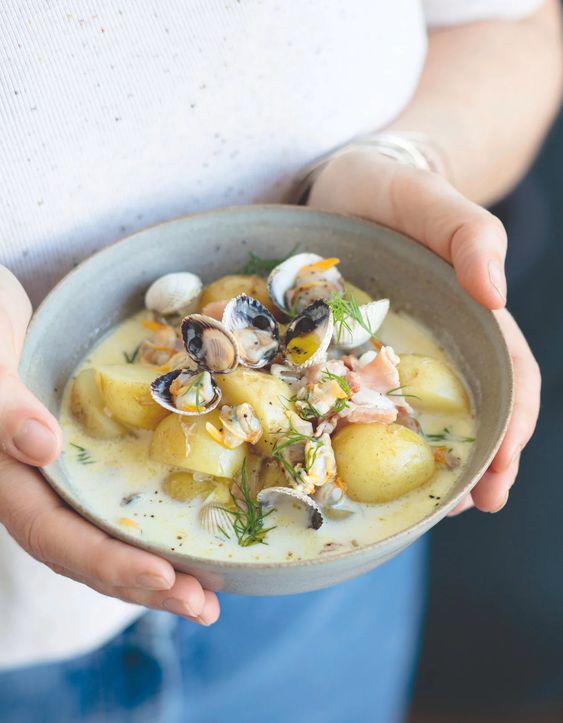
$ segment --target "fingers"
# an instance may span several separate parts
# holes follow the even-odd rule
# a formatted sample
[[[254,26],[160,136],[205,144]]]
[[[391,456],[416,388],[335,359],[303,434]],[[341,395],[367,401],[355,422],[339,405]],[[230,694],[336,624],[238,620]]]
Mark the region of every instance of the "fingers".
[[[507,310],[496,312],[497,319],[507,341],[513,363],[515,400],[511,418],[503,441],[491,465],[493,472],[501,472],[507,470],[518,458],[523,447],[527,444],[535,429],[540,407],[541,376],[539,368],[525,338],[513,318]]]
[[[309,206],[356,215],[375,221],[412,237],[452,264],[462,287],[480,303],[490,309],[502,308],[506,301],[506,282],[504,272],[504,262],[507,244],[505,231],[500,221],[486,210],[466,199],[445,180],[436,174],[406,166],[385,158],[373,149],[363,149],[337,157],[329,163],[318,177],[310,195]]]
[[[8,270],[0,265],[0,450],[23,462],[34,465],[46,465],[59,455],[62,444],[62,434],[57,421],[45,408],[18,380],[17,371],[21,349],[31,313],[31,305],[28,298],[20,284]]]
[[[459,504],[448,513],[448,517],[453,517],[458,515],[474,507],[472,496],[469,493]]]
[[[50,463],[59,455],[62,447],[63,436],[57,421],[54,417],[24,386],[18,379],[16,375],[4,367],[0,369],[0,449],[16,459],[27,464],[42,466]]]
[[[475,506],[480,510],[484,512],[499,512],[507,504],[510,489],[514,483],[518,472],[519,462],[519,457],[512,462],[510,466],[501,472],[496,472],[491,469],[488,470],[477,484],[472,491],[472,496]]]

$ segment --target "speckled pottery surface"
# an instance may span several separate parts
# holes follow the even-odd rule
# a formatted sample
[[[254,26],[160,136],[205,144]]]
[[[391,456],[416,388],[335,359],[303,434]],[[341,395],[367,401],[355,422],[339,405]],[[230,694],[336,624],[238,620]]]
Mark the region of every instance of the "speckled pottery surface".
[[[410,239],[371,223],[297,207],[271,206],[246,206],[197,214],[147,228],[97,253],[74,270],[50,294],[35,314],[27,336],[20,370],[24,383],[57,416],[65,383],[84,354],[111,328],[142,307],[144,291],[155,278],[174,270],[191,270],[207,282],[241,268],[250,250],[267,257],[281,257],[298,242],[301,249],[340,258],[343,276],[376,297],[390,297],[393,308],[404,310],[431,329],[465,375],[473,397],[478,418],[478,431],[470,459],[450,493],[435,510],[411,527],[377,543],[308,560],[273,563],[248,563],[203,559],[142,542],[107,520],[94,517],[81,501],[81,493],[68,476],[62,459],[41,470],[51,485],[79,513],[115,537],[154,552],[170,560],[177,569],[195,575],[209,589],[247,594],[268,595],[295,593],[322,588],[367,572],[393,557],[442,519],[470,490],[491,462],[505,431],[512,404],[512,374],[510,357],[494,315],[478,305],[459,287],[452,269],[442,260]]]

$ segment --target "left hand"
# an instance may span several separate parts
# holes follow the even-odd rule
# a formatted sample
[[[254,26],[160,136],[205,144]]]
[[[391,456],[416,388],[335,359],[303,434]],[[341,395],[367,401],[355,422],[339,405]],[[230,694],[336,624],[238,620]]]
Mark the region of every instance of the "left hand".
[[[308,205],[314,208],[358,216],[392,228],[420,242],[453,265],[460,285],[484,307],[494,310],[508,345],[513,360],[515,383],[515,404],[506,434],[492,464],[468,497],[449,514],[456,514],[474,506],[483,511],[496,512],[504,507],[518,471],[520,453],[532,435],[538,417],[541,379],[538,366],[522,333],[508,311],[504,308],[506,301],[506,282],[504,267],[507,243],[505,230],[499,219],[483,208],[467,199],[440,175],[400,164],[379,154],[373,147],[352,150],[331,160],[318,175],[309,195]]]

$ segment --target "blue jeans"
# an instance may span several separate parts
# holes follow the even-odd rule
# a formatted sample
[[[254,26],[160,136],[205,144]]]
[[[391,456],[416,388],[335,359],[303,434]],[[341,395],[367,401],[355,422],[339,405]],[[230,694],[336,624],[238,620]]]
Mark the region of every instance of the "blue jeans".
[[[58,663],[0,673],[0,720],[5,723],[319,723],[396,723],[402,721],[408,706],[425,598],[425,545],[422,540],[382,567],[359,578],[329,589],[295,596],[254,598],[222,595],[222,618],[216,625],[205,629],[165,613],[149,613],[105,646],[89,655]]]

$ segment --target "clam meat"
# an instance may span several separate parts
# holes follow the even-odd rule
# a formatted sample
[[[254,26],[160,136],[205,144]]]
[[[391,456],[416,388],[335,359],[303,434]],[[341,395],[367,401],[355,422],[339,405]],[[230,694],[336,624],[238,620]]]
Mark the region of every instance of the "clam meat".
[[[236,341],[240,357],[240,363],[251,368],[262,368],[274,359],[278,352],[280,343],[278,325],[271,313],[261,302],[245,294],[241,294],[230,300],[224,311],[222,321],[224,325],[232,334]]]
[[[251,405],[245,402],[234,406],[224,405],[221,410],[220,414],[221,430],[217,429],[214,425],[209,422],[206,425],[207,432],[218,442],[228,449],[233,449],[247,442],[251,444],[256,444],[262,435],[262,426]]]
[[[271,299],[280,310],[289,315],[299,314],[315,300],[328,300],[334,293],[342,293],[344,288],[341,274],[336,267],[339,262],[338,258],[325,258],[313,253],[301,253],[287,259],[272,270],[268,280],[268,288]]]
[[[185,317],[181,327],[182,335],[187,353],[199,368],[212,372],[227,373],[235,369],[239,362],[239,356],[237,343],[232,333],[220,322],[213,318],[198,314],[193,314]]]
[[[151,396],[158,404],[174,413],[186,415],[197,415],[204,414],[216,408],[221,400],[221,391],[209,371],[194,371],[190,369],[176,369],[157,378],[151,385]]]
[[[287,519],[291,519],[297,522],[303,526],[318,530],[322,525],[324,521],[324,516],[320,506],[313,498],[296,489],[285,487],[270,487],[262,490],[258,493],[257,499],[265,509],[275,509],[279,515]]]

